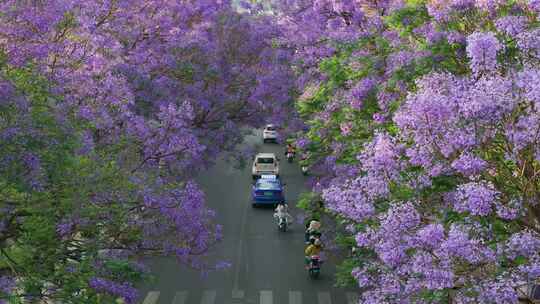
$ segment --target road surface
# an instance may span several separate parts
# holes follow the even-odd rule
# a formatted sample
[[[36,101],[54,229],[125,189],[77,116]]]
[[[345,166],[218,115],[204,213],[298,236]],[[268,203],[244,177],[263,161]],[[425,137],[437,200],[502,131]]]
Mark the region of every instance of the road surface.
[[[200,175],[197,179],[206,193],[209,206],[217,212],[217,221],[224,226],[224,239],[213,251],[212,255],[219,259],[232,262],[232,267],[224,271],[209,274],[206,278],[202,278],[199,272],[177,264],[173,258],[154,258],[148,263],[156,277],[155,281],[147,284],[140,289],[143,304],[350,304],[355,303],[355,293],[333,287],[335,266],[331,260],[323,265],[320,278],[314,280],[309,278],[303,264],[303,251],[305,247],[303,240],[303,225],[296,223],[285,233],[279,232],[272,218],[273,210],[269,208],[252,208],[250,202],[251,176],[251,163],[245,168],[241,170],[234,169],[231,164],[219,160],[214,167]],[[292,164],[288,163],[283,155],[283,147],[276,144],[262,144],[260,135],[246,137],[246,144],[255,146],[258,152],[272,152],[282,159],[280,166],[280,176],[286,184],[285,194],[291,214],[296,217],[300,212],[295,206],[299,194],[305,190],[305,177],[302,175],[296,159]]]

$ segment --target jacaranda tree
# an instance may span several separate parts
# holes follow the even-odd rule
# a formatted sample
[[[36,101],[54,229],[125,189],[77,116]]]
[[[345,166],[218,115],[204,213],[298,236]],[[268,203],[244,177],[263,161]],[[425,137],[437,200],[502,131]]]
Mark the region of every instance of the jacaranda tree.
[[[347,262],[353,277],[362,290],[361,303],[517,303],[519,286],[540,277],[539,138],[540,123],[538,110],[540,65],[538,15],[540,8],[538,1],[455,1],[449,0],[417,1],[306,1],[276,1],[276,10],[285,29],[282,45],[294,50],[300,90],[304,91],[296,107],[311,128],[297,144],[311,152],[311,162],[317,175],[313,190],[322,196],[328,209],[345,222],[350,238],[358,248],[356,257]]]
[[[209,262],[204,255],[221,237],[221,227],[213,222],[214,212],[205,206],[204,194],[193,180],[196,171],[210,164],[219,153],[233,149],[242,139],[241,127],[256,127],[265,121],[278,122],[289,117],[293,74],[289,63],[293,51],[276,48],[276,39],[281,36],[279,26],[264,14],[240,15],[228,1],[65,0],[43,1],[7,1],[0,3],[0,301],[18,304],[23,298],[68,303],[110,303],[119,297],[129,304],[138,301],[134,284],[148,273],[138,259],[145,254],[173,255],[181,262],[205,271],[227,267],[226,261]]]

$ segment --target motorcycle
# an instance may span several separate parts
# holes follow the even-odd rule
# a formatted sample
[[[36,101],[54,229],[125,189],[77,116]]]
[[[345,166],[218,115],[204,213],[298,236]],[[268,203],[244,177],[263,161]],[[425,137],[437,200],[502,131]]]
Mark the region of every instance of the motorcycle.
[[[308,173],[308,167],[306,166],[301,166],[301,170],[303,175],[307,175]]]
[[[319,277],[320,273],[320,269],[322,262],[320,258],[320,256],[316,255],[312,256],[311,256],[309,265],[308,270],[309,276],[314,279]]]
[[[290,221],[292,220],[290,216],[287,212],[287,206],[288,205],[284,204],[282,205],[278,205],[273,216],[276,221],[279,230],[283,232],[286,232],[288,228]]]
[[[286,154],[287,159],[289,163],[292,163],[293,161],[294,156],[294,152],[292,152],[288,151]]]
[[[278,218],[278,229],[283,232],[286,232],[288,228],[288,223],[287,216],[283,216]]]

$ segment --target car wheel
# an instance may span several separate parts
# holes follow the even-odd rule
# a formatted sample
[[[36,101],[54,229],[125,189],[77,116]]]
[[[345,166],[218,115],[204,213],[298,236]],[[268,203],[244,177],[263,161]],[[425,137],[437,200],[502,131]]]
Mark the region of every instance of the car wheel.
[[[256,208],[259,206],[255,203],[252,203],[252,208]]]

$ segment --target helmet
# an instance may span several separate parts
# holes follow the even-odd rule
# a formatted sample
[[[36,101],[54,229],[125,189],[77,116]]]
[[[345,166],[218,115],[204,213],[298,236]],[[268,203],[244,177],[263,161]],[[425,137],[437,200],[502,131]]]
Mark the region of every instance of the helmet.
[[[320,239],[315,239],[314,244],[314,245],[319,246],[321,245],[321,243]]]
[[[319,230],[320,226],[321,228],[321,223],[315,220],[312,220],[309,225],[309,229],[312,230]]]

